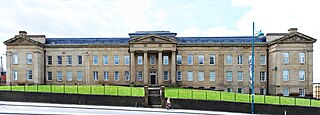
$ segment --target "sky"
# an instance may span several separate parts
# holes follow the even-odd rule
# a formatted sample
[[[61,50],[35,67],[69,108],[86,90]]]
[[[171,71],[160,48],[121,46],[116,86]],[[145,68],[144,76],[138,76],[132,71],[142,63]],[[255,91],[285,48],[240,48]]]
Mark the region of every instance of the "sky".
[[[5,55],[6,47],[2,42],[13,37],[19,33],[17,32],[23,30],[33,35],[45,35],[50,38],[57,37],[128,37],[128,33],[132,33],[136,31],[148,31],[165,30],[177,33],[177,37],[186,36],[190,37],[199,36],[252,36],[252,23],[254,20],[257,30],[261,30],[265,33],[286,33],[289,28],[298,28],[298,32],[303,33],[316,39],[320,38],[318,32],[320,29],[319,23],[320,17],[317,13],[320,9],[316,0],[0,0],[0,53],[3,58],[3,62],[5,62]],[[320,83],[320,68],[319,64],[320,52],[320,40],[314,44],[314,74],[314,82]]]

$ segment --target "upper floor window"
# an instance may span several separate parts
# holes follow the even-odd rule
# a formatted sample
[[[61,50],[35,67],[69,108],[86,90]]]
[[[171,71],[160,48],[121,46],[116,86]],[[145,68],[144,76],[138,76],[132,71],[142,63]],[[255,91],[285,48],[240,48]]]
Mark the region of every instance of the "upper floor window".
[[[30,80],[32,79],[32,70],[27,70],[27,79]]]
[[[204,55],[198,55],[198,65],[203,65],[204,63]]]
[[[57,65],[62,65],[62,56],[58,55],[60,56],[57,56]]]
[[[181,65],[182,63],[182,55],[180,54],[178,55],[177,56],[177,65]]]
[[[52,71],[48,71],[47,74],[47,81],[52,81]]]
[[[109,75],[108,76],[108,71],[104,71],[104,80],[108,81]]]
[[[289,81],[289,70],[283,70],[283,81]]]
[[[238,81],[243,81],[243,71],[238,71],[237,77],[238,75]]]
[[[57,81],[62,81],[62,71],[57,71]]]
[[[98,55],[93,55],[93,65],[98,65]]]
[[[260,82],[265,82],[266,80],[266,72],[262,71],[260,73]]]
[[[163,56],[163,63],[164,65],[168,65],[169,64],[169,60],[168,57],[170,56]]]
[[[78,81],[82,81],[83,77],[83,72],[81,71],[77,71],[77,79]]]
[[[142,65],[143,63],[142,59],[143,61],[143,57],[142,56],[138,56],[137,60],[138,58],[138,65]]]
[[[82,56],[80,55],[77,56],[78,65],[82,65],[83,59],[82,61]]]
[[[238,64],[241,65],[243,64],[243,55],[238,55]]]
[[[182,72],[181,71],[177,71],[177,81],[182,81]]]
[[[15,53],[14,52],[13,57],[12,63],[14,64],[18,64],[18,55],[19,54]]]
[[[193,55],[191,54],[189,54],[187,58],[188,62],[188,65],[193,65]]]
[[[114,74],[114,79],[115,81],[119,81],[119,71],[115,71]]]
[[[283,53],[283,63],[289,63],[289,54],[290,53],[287,52]]]
[[[125,65],[129,65],[130,61],[130,57],[127,55],[125,56],[124,57],[124,61]]]
[[[125,76],[125,81],[129,81],[130,79],[130,72],[129,71],[125,71],[124,78]]]
[[[150,63],[151,65],[155,65],[156,63],[156,59],[155,55],[150,55]]]
[[[216,55],[212,54],[210,56],[210,64],[213,65],[215,64],[215,56]]]
[[[143,79],[143,75],[142,71],[138,71],[137,74],[137,79],[138,81],[142,81]]]
[[[72,65],[72,55],[67,55],[67,65]]]
[[[305,79],[305,70],[299,70],[299,81],[304,81]]]
[[[211,81],[215,81],[215,71],[210,71],[210,76],[209,74],[210,80]]]
[[[164,81],[168,81],[169,79],[169,72],[168,71],[164,71],[163,77],[164,79]]]
[[[204,71],[199,71],[198,74],[198,81],[204,81]]]
[[[96,81],[98,80],[98,71],[93,71],[93,80]]]
[[[52,65],[52,56],[47,56],[47,65]]]
[[[226,59],[226,63],[227,65],[231,65],[232,63],[232,55],[231,54],[227,54]]]
[[[305,53],[301,52],[300,54],[299,52],[299,63],[305,63]]]
[[[17,70],[13,70],[13,80],[18,80],[18,71]]]
[[[228,81],[232,81],[232,71],[227,71],[226,74],[226,80]]]
[[[27,56],[27,64],[32,64],[32,53],[28,53],[26,54]]]
[[[252,64],[252,55],[249,55],[248,60],[248,64]]]
[[[114,65],[119,65],[119,56],[114,56]]]
[[[266,55],[260,55],[260,65],[266,65]]]
[[[103,63],[104,65],[108,65],[108,56],[104,56],[103,59]]]
[[[193,72],[192,71],[188,71],[188,81],[193,81]]]
[[[67,81],[72,81],[72,71],[67,71]]]

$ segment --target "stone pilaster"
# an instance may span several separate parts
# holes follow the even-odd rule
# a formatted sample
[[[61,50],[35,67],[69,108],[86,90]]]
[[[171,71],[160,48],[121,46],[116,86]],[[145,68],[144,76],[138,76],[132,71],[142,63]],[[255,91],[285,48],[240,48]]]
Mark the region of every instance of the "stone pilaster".
[[[172,82],[170,83],[175,84],[176,84],[176,52],[174,51],[172,51],[171,62],[171,80]]]
[[[131,82],[135,82],[136,78],[135,74],[136,76],[135,65],[135,56],[134,52],[130,52],[130,59],[131,61],[130,66],[130,70],[131,74],[130,72],[131,78]]]
[[[6,65],[7,63],[6,67],[7,65],[6,70],[7,73],[5,74],[7,75],[6,78],[7,76],[6,81],[7,85],[10,85],[12,78],[13,80],[13,75],[12,71],[11,67],[12,69],[12,53],[11,52],[7,52],[6,55]]]
[[[162,51],[159,51],[158,54],[158,77],[157,75],[158,79],[158,83],[159,85],[163,85],[163,73],[162,66],[163,68],[162,57]]]
[[[143,61],[144,59],[143,65],[143,69],[144,73],[143,71],[144,81],[144,85],[148,85],[149,78],[148,75],[148,65],[147,67],[148,61],[147,60],[148,56],[147,51],[144,51]]]

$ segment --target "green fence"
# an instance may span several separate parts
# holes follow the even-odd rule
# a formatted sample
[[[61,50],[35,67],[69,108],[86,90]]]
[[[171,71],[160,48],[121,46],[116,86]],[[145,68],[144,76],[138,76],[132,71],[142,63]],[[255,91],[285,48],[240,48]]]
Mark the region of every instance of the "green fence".
[[[225,92],[214,91],[206,90],[200,90],[186,89],[182,89],[166,88],[165,91],[165,97],[170,98],[180,98],[189,99],[210,100],[219,100],[223,101],[240,102],[251,103],[251,99],[252,95],[250,94],[237,93]],[[259,95],[254,95],[254,99],[255,103],[270,104],[292,105],[305,106],[315,106],[320,107],[320,100],[292,97],[275,96]]]
[[[111,86],[91,85],[45,85],[35,85],[27,86],[23,85],[25,86],[0,86],[0,90],[11,91],[33,92],[38,92],[57,93],[77,94],[89,94],[104,95],[108,95],[127,96],[144,96],[144,91],[143,87],[133,87],[115,86]]]

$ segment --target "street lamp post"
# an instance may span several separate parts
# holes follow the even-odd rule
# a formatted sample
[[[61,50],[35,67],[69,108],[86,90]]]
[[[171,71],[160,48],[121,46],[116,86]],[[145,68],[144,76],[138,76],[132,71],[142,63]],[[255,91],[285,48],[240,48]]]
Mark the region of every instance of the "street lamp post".
[[[252,81],[251,86],[252,90],[251,91],[251,97],[252,95],[251,102],[251,113],[254,114],[254,43],[255,29],[255,25],[253,21],[253,28],[252,43],[252,51],[251,66],[251,83]],[[263,36],[263,33],[261,31],[257,31],[259,32],[255,34],[258,34],[258,39],[259,37],[259,36]]]

